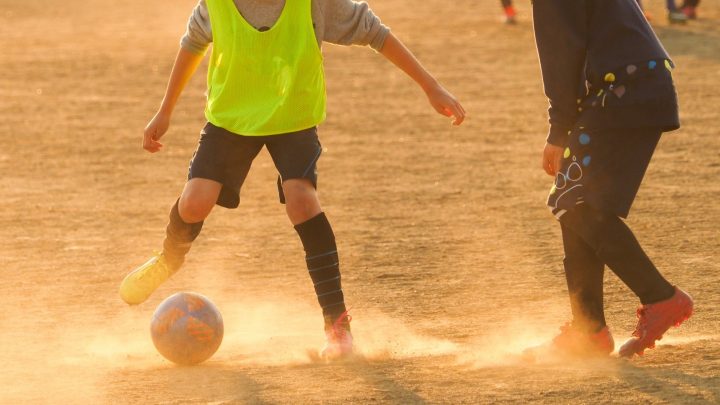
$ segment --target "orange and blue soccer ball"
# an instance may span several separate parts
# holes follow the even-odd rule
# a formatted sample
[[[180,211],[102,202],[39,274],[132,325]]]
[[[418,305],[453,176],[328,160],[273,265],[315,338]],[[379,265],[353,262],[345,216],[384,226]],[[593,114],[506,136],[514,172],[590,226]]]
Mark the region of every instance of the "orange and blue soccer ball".
[[[183,365],[191,365],[200,363],[211,357],[218,349],[222,341],[224,330],[222,317],[215,305],[207,298],[199,294],[190,292],[181,292],[173,295],[164,300],[154,312],[151,324],[151,333],[153,342],[158,351],[166,358],[175,363]]]

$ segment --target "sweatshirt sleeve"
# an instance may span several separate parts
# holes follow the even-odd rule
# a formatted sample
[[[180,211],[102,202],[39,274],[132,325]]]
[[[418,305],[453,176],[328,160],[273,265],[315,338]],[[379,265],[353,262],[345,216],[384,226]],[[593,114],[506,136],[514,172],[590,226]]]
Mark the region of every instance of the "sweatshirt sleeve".
[[[186,31],[181,40],[181,47],[190,52],[196,54],[204,54],[209,46],[213,41],[210,21],[208,11],[205,0],[200,0],[193,10],[187,25]]]
[[[375,15],[366,2],[358,2],[351,0],[325,0],[319,2],[324,17],[325,27],[323,41],[341,45],[369,45],[377,51],[381,50],[385,40],[389,32],[389,28],[382,24],[379,18]]]
[[[587,43],[587,0],[535,0],[533,4],[533,16],[536,42],[538,51],[545,93],[549,100],[549,118],[550,128],[547,141],[554,145],[563,146],[569,132],[576,122],[579,114],[577,99],[581,96],[580,91],[584,78]]]

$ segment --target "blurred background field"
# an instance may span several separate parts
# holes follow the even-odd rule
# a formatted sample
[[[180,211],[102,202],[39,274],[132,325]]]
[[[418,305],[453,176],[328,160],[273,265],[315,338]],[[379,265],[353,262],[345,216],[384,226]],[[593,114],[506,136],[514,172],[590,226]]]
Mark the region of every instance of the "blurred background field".
[[[329,98],[328,120],[319,130],[325,151],[319,166],[321,198],[338,237],[346,296],[353,309],[355,339],[365,359],[333,365],[312,364],[306,352],[323,344],[322,325],[297,238],[276,198],[275,168],[266,152],[260,154],[243,189],[240,210],[215,210],[183,269],[140,308],[128,308],[116,294],[121,277],[160,247],[168,209],[180,191],[203,122],[204,74],[195,76],[176,111],[164,153],[153,156],[140,149],[142,129],[159,104],[177,47],[195,0],[168,1],[0,0],[0,140],[0,273],[0,403],[440,403],[537,402],[720,403],[720,235],[718,106],[720,102],[720,6],[715,0],[702,2],[699,19],[683,26],[666,24],[660,0],[649,2],[656,31],[675,60],[683,129],[663,137],[628,222],[662,271],[696,298],[696,315],[641,359],[527,365],[516,358],[523,348],[549,338],[569,316],[558,227],[543,205],[551,181],[538,166],[546,129],[546,109],[535,52],[529,2],[518,2],[518,25],[502,25],[499,5],[493,0],[426,1],[374,0],[371,7],[464,104],[470,118],[456,129],[433,112],[416,86],[370,49],[324,46]],[[164,297],[181,290],[197,291],[213,299],[225,317],[226,339],[215,357],[199,367],[185,368],[170,365],[153,349],[148,330],[151,313]],[[636,299],[609,271],[605,288],[608,321],[619,343],[628,337],[634,326]]]

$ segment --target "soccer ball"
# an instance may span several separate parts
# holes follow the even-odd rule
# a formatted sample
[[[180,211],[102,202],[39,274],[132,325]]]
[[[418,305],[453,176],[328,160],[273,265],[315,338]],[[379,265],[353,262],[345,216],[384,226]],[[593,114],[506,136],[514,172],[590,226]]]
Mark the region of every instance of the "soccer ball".
[[[199,294],[190,292],[180,292],[169,297],[160,304],[154,313],[151,323],[151,333],[153,342],[157,350],[166,358],[175,363],[183,365],[191,365],[200,363],[211,357],[218,349],[222,341],[224,329],[221,314],[209,299]]]

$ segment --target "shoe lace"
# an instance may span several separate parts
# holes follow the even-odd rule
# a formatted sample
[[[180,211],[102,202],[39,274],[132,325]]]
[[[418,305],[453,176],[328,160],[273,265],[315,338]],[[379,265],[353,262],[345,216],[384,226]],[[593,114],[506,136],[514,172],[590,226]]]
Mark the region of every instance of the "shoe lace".
[[[577,339],[579,337],[587,337],[591,339],[595,339],[598,334],[596,333],[585,332],[574,323],[574,321],[568,321],[563,325],[559,327],[560,334],[555,337],[555,340],[567,338]]]
[[[138,280],[144,280],[148,279],[154,281],[159,278],[162,277],[161,272],[155,271],[142,271],[138,276]],[[167,273],[167,268],[166,264],[161,261],[162,253],[155,251],[154,253],[156,261],[153,265],[158,265],[162,267]]]
[[[333,323],[331,329],[333,338],[337,340],[343,339],[347,333],[349,324],[352,319],[349,313],[350,309],[346,309]]]
[[[638,319],[638,322],[634,331],[632,335],[636,337],[641,338],[646,330],[648,322],[650,315],[649,313],[651,308],[650,306],[641,306],[636,310],[636,315]]]
[[[567,322],[563,325],[559,327],[560,333],[556,336],[553,338],[553,342],[558,343],[565,339],[566,338],[571,336],[574,331],[573,323],[571,321]]]

